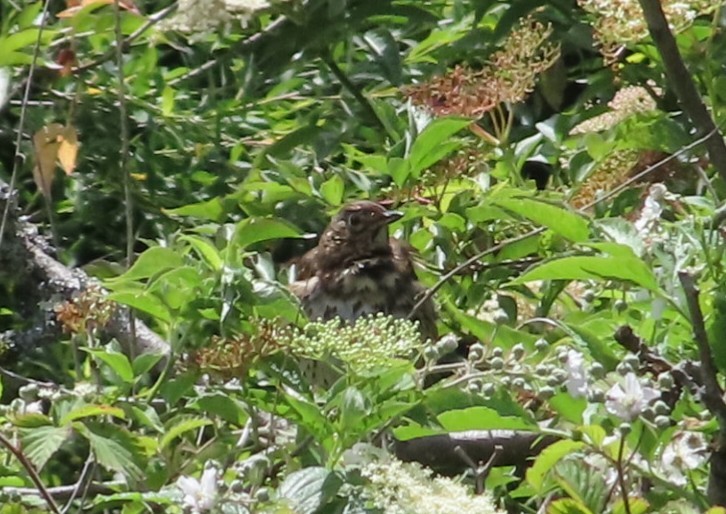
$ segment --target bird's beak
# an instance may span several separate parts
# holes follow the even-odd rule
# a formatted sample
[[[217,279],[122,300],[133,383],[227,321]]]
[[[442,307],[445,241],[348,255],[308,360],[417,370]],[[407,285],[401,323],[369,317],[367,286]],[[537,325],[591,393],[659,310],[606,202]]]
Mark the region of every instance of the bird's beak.
[[[402,218],[403,217],[403,213],[399,211],[386,210],[383,215],[385,220],[385,223],[388,224],[392,223]]]

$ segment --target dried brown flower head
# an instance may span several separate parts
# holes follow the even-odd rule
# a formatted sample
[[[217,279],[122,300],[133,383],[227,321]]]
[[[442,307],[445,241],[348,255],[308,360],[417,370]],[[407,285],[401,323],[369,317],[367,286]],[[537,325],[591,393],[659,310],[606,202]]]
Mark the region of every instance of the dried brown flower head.
[[[481,69],[476,70],[469,66],[458,65],[447,74],[432,78],[429,82],[407,87],[404,92],[414,104],[428,109],[436,115],[458,115],[474,118],[478,118],[502,102],[515,103],[522,101],[533,89],[538,75],[545,71],[556,62],[560,54],[560,45],[548,41],[553,29],[550,24],[545,25],[530,16],[521,21],[517,28],[511,33],[499,51],[495,52]]]
[[[259,320],[257,332],[252,334],[237,335],[225,338],[213,336],[209,345],[193,352],[189,357],[188,361],[202,371],[221,376],[226,379],[243,376],[258,360],[274,354],[288,346],[293,333],[292,327],[286,327],[276,321],[268,320]]]
[[[73,334],[86,333],[92,333],[106,325],[115,309],[115,303],[107,299],[100,287],[96,286],[90,286],[74,298],[55,306],[56,319],[60,322],[64,332]]]

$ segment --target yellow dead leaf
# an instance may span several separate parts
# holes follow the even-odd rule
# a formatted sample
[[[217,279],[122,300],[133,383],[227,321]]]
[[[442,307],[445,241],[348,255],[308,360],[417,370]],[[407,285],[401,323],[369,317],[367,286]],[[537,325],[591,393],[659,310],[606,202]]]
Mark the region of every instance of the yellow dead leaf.
[[[33,139],[34,148],[35,152],[36,164],[33,170],[33,177],[36,184],[46,198],[50,200],[51,189],[60,142],[63,139],[62,134],[65,129],[63,125],[55,123],[42,128],[34,134]]]
[[[33,143],[35,152],[36,164],[33,170],[34,181],[45,197],[50,199],[52,185],[56,167],[56,161],[60,160],[61,166],[67,175],[71,175],[76,165],[78,146],[77,133],[75,127],[54,123],[46,126],[35,133],[33,137]]]
[[[62,168],[67,175],[71,175],[75,168],[77,160],[78,147],[77,132],[73,126],[66,126],[64,130],[58,151],[58,158]]]

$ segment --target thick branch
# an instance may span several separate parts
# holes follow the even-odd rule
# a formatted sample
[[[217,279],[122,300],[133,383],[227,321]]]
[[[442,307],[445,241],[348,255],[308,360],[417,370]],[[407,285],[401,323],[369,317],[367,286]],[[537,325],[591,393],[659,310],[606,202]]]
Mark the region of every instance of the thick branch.
[[[710,135],[705,143],[710,157],[710,161],[722,179],[726,180],[726,144],[715,123],[702,101],[692,77],[684,63],[678,50],[675,39],[668,26],[661,4],[660,0],[639,0],[652,38],[662,58],[668,79],[674,90],[683,109],[701,136]]]
[[[45,243],[32,225],[17,219],[17,210],[10,205],[7,231],[0,257],[0,278],[4,275],[16,281],[21,280],[27,289],[26,299],[32,300],[35,306],[43,305],[52,319],[54,306],[71,299],[91,286],[99,284],[81,270],[68,268],[50,256]],[[128,315],[126,309],[116,308],[104,330],[109,337],[116,338],[124,347],[126,351],[133,351],[133,355],[150,352],[157,353],[168,353],[169,344],[138,320],[136,324],[136,341],[133,350],[134,338],[129,329]],[[33,329],[30,333],[5,335],[6,342],[19,347],[27,347],[27,344],[40,344],[44,341],[58,340],[59,332],[57,325],[51,321]],[[7,185],[0,181],[0,210],[10,203]]]
[[[394,446],[395,456],[404,461],[415,461],[442,474],[457,475],[471,468],[470,458],[475,464],[488,463],[492,466],[510,466],[525,467],[529,458],[539,454],[548,446],[557,441],[558,437],[532,432],[505,430],[492,430],[488,431],[470,431],[428,436],[404,441],[396,441]],[[463,451],[469,459],[463,459],[461,455]]]

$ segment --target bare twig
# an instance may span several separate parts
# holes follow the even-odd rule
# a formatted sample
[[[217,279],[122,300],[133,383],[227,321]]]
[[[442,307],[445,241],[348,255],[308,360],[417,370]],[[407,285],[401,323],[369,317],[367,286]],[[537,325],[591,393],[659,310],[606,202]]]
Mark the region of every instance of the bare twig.
[[[131,44],[148,30],[174,12],[178,8],[178,3],[174,3],[169,6],[154,14],[149,16],[147,21],[140,27],[126,38],[121,40],[120,45],[117,37],[116,48],[112,48],[96,59],[83,65],[73,68],[73,73],[81,72],[96,67],[113,58],[117,55],[118,48],[124,49],[128,48]]]
[[[125,81],[123,66],[123,35],[121,25],[121,8],[119,0],[115,0],[114,5],[115,11],[116,61],[118,77],[118,90],[119,112],[121,132],[121,146],[119,160],[119,171],[122,176],[124,195],[126,226],[126,259],[127,269],[132,266],[134,259],[133,251],[135,239],[134,235],[133,202],[131,191],[131,181],[129,169],[129,160],[130,146]],[[135,315],[129,308],[129,332],[134,339],[136,333],[135,326]],[[130,345],[131,352],[130,359],[134,358],[135,341]]]
[[[27,458],[23,452],[14,445],[0,432],[0,444],[10,451],[18,460],[26,470],[31,480],[34,484],[39,494],[43,497],[51,511],[56,514],[61,514],[59,509],[50,493],[43,483],[33,465]]]
[[[683,62],[674,37],[669,28],[660,0],[639,0],[652,38],[661,56],[669,82],[672,86],[682,107],[700,134],[708,134],[705,144],[709,154],[711,163],[723,180],[726,180],[726,145],[722,136],[719,132],[714,121],[703,102],[697,89],[691,74]]]
[[[82,469],[81,473],[68,498],[65,506],[61,514],[66,514],[69,512],[73,502],[82,488],[86,485],[87,480],[92,476],[92,471],[95,466],[95,458],[92,452],[90,453]]]

